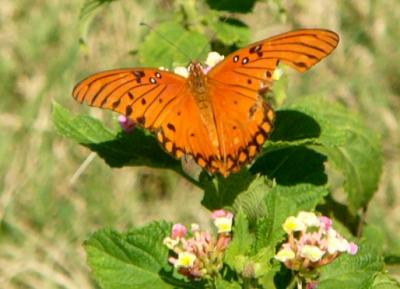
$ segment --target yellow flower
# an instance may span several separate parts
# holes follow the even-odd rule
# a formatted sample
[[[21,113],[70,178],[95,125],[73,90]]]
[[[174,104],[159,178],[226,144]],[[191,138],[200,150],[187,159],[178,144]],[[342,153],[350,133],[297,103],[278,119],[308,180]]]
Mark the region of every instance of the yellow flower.
[[[189,268],[192,267],[196,259],[196,256],[193,254],[189,252],[183,252],[179,253],[177,262],[175,264],[176,268],[177,267]]]
[[[218,229],[218,233],[227,233],[231,231],[232,229],[232,218],[226,217],[219,217],[214,220],[214,224],[217,228]]]
[[[283,225],[283,228],[288,234],[291,233],[295,231],[300,231],[305,230],[305,226],[303,222],[302,222],[297,218],[293,216],[289,216],[291,217],[288,217]]]

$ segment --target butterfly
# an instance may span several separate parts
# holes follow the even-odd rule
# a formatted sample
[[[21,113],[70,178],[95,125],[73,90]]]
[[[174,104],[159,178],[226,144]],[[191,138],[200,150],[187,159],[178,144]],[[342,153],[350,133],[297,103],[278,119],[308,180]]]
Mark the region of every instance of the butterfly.
[[[155,68],[128,68],[111,70],[97,73],[86,78],[77,84],[73,91],[73,97],[81,103],[112,110],[124,115],[137,124],[153,132],[161,145],[168,153],[179,159],[186,155],[191,155],[199,166],[213,174],[219,173],[226,177],[231,173],[238,172],[244,165],[249,163],[254,159],[273,129],[275,114],[271,106],[264,101],[263,94],[271,89],[274,71],[281,62],[292,67],[297,71],[304,72],[331,53],[338,46],[339,36],[334,32],[322,29],[302,29],[281,34],[259,41],[230,54],[208,71],[200,62],[193,60],[189,67],[189,74],[187,78],[169,71]]]

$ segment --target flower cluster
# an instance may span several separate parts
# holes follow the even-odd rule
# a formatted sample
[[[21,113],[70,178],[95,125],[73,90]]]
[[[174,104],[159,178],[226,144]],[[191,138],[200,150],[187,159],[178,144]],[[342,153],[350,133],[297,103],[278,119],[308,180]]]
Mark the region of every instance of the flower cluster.
[[[203,279],[212,278],[218,275],[223,265],[223,261],[224,253],[231,239],[231,234],[233,214],[224,210],[218,210],[213,212],[212,217],[214,220],[214,225],[217,227],[218,233],[215,239],[210,232],[201,230],[199,224],[192,224],[189,231],[186,226],[179,224],[175,224],[172,228],[171,236],[165,238],[163,242],[171,251],[169,262],[174,265],[178,272],[183,275],[195,279]]]
[[[288,217],[282,227],[288,235],[288,241],[282,245],[275,258],[285,264],[290,269],[301,272],[307,272],[326,264],[330,263],[334,260],[341,254],[346,252],[352,255],[357,253],[358,247],[355,243],[347,241],[337,231],[332,228],[332,220],[325,216],[317,216],[311,212],[300,212],[297,217],[293,216]]]

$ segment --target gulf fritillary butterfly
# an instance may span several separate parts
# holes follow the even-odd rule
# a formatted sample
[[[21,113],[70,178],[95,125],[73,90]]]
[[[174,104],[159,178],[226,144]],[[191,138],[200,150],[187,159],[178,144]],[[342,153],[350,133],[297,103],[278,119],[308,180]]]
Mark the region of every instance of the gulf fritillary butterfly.
[[[193,156],[197,164],[211,173],[220,173],[225,177],[234,172],[238,172],[242,166],[252,161],[266,140],[272,129],[275,117],[273,109],[263,99],[262,95],[271,88],[273,81],[273,73],[280,61],[303,73],[331,53],[339,43],[339,36],[331,31],[320,29],[303,29],[285,33],[254,43],[231,54],[206,73],[203,65],[196,61],[192,61],[189,67],[189,76],[186,78],[174,73],[154,68],[132,68],[111,70],[97,73],[88,77],[77,84],[73,91],[73,97],[81,103],[85,101],[88,105],[112,110],[125,115],[145,128],[153,131],[164,149],[178,159],[187,154]]]

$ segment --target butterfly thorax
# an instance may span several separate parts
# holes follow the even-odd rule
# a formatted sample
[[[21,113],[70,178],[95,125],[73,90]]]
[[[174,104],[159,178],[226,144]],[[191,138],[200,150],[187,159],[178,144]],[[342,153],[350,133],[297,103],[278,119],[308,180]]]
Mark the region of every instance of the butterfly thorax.
[[[192,91],[195,95],[200,97],[202,101],[205,96],[207,89],[206,90],[207,80],[206,75],[205,75],[203,66],[198,62],[194,61],[193,61],[189,67],[189,73],[188,82],[190,87]]]
[[[204,67],[200,63],[194,60],[189,67],[188,84],[198,106],[201,118],[203,122],[207,129],[212,144],[216,149],[217,155],[219,155],[219,143],[217,131],[216,126],[214,119],[214,113],[211,101],[209,97],[208,91],[207,77],[204,71]]]

